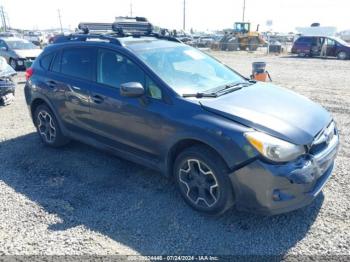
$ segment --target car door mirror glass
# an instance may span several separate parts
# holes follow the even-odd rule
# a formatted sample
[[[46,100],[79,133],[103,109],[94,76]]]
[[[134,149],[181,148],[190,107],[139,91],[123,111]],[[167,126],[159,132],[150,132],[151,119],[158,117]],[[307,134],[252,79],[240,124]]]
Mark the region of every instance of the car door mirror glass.
[[[141,83],[137,82],[127,82],[129,83],[125,83],[121,84],[120,89],[120,93],[122,96],[129,97],[138,97],[144,95],[145,91],[143,86]]]

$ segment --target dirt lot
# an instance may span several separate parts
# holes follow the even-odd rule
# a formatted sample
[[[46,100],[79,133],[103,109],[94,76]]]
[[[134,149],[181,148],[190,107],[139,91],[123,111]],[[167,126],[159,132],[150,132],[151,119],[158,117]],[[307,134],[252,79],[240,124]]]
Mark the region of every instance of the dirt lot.
[[[28,114],[23,95],[23,71],[18,78],[17,98],[14,104],[0,109],[0,254],[144,254],[208,254],[217,255],[240,254],[269,254],[350,255],[350,116],[350,61],[257,56],[250,54],[217,52],[212,54],[245,75],[250,75],[251,62],[262,60],[268,62],[268,69],[276,83],[300,93],[321,104],[331,111],[338,125],[341,136],[341,146],[334,175],[318,198],[308,207],[291,213],[273,217],[264,217],[238,212],[234,209],[219,218],[206,217],[191,210],[182,200],[172,184],[155,172],[76,142],[60,150],[50,149],[40,144]]]

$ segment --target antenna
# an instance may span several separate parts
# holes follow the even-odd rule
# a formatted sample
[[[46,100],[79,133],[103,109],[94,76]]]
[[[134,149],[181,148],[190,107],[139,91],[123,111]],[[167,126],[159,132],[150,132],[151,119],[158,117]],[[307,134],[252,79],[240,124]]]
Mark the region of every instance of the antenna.
[[[58,16],[60,25],[61,33],[63,33],[63,30],[61,16],[61,12],[59,8],[58,11]]]

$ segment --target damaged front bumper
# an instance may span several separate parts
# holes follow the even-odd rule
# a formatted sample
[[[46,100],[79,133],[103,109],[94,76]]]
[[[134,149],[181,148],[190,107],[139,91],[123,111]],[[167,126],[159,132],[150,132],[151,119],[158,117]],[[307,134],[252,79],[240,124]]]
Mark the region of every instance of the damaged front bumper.
[[[334,166],[334,162],[339,146],[339,138],[337,133],[324,150],[315,155],[305,155],[294,162],[281,165],[271,164],[258,159],[231,174],[230,177],[235,193],[236,206],[238,209],[268,215],[273,215],[288,212],[305,206],[311,203],[321,191],[324,186],[331,176]]]
[[[14,99],[15,91],[15,87],[16,87],[14,83],[11,79],[0,79],[0,105],[7,105],[11,103]]]

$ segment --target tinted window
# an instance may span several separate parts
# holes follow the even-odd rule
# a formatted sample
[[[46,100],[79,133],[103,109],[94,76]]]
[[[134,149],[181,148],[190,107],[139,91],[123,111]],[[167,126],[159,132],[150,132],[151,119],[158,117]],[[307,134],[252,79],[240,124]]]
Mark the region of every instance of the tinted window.
[[[111,86],[117,88],[119,88],[122,83],[133,82],[138,82],[145,86],[145,75],[143,71],[135,64],[131,61],[125,57],[113,51],[101,49],[98,53],[97,72],[97,82]]]
[[[4,41],[0,40],[0,47],[7,47]]]
[[[55,57],[52,63],[51,70],[51,71],[56,72],[60,72],[60,53],[56,53]]]
[[[301,37],[297,39],[297,43],[311,43],[313,38],[312,38]]]
[[[74,77],[87,80],[93,80],[94,56],[93,49],[87,48],[74,48],[68,49],[63,51],[61,62],[61,73]]]
[[[52,54],[49,54],[45,56],[42,57],[40,61],[40,64],[43,69],[48,70],[49,70],[50,65],[52,60],[54,56],[54,53],[50,53]]]

